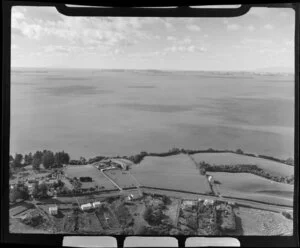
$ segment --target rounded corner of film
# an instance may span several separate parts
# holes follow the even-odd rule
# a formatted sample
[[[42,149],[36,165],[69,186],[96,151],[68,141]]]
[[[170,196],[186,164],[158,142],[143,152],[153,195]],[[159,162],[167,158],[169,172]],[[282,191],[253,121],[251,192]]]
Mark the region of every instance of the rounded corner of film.
[[[244,16],[229,18],[90,17],[71,17],[62,15],[53,7],[14,6],[11,17],[11,94],[10,173],[9,212],[11,233],[84,234],[100,235],[225,236],[288,236],[293,234],[294,154],[294,10],[285,8],[264,8],[254,7]]]

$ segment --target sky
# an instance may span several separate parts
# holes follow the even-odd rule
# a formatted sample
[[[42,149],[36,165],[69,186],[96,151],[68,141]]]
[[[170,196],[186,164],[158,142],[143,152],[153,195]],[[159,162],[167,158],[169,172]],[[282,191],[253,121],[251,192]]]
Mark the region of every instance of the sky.
[[[11,67],[71,68],[116,69],[149,69],[172,70],[211,70],[240,71],[266,70],[293,71],[294,65],[294,30],[295,14],[292,9],[252,8],[245,16],[230,18],[183,18],[129,17],[68,17],[61,14],[53,7],[14,6],[12,10],[11,55]]]

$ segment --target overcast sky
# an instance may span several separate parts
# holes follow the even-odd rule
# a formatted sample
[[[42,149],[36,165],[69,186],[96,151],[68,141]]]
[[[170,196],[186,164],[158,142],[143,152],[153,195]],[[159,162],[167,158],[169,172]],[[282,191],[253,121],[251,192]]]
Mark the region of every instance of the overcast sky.
[[[190,70],[255,70],[261,68],[277,67],[279,71],[283,68],[291,71],[294,66],[294,11],[290,9],[254,8],[244,16],[232,18],[160,18],[92,17],[70,17],[64,16],[57,12],[55,8],[47,7],[13,7],[12,14],[12,67],[41,67],[72,68],[102,68],[147,69]]]

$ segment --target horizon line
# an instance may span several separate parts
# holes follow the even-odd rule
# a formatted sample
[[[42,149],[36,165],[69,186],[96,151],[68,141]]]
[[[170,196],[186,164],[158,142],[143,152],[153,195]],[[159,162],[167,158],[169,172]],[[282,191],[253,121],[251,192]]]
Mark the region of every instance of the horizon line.
[[[145,68],[95,68],[91,67],[87,68],[77,67],[37,67],[15,66],[11,66],[11,70],[18,69],[39,69],[39,70],[43,69],[47,69],[70,70],[107,70],[114,71],[112,70],[133,71],[164,71],[185,72],[244,72],[265,73],[277,73],[290,74],[294,74],[294,69],[292,68],[288,68],[293,70],[289,71],[268,71],[266,68],[264,72],[264,68],[250,69],[238,69],[218,70],[202,70],[182,69],[165,69]]]

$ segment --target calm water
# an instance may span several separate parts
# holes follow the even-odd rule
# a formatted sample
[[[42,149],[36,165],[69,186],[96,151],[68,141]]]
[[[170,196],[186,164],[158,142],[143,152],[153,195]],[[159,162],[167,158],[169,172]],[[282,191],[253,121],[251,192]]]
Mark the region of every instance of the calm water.
[[[26,70],[16,69],[12,72],[11,103],[11,154],[18,152],[22,153],[44,149],[50,149],[54,151],[64,150],[70,153],[72,158],[87,157],[98,155],[131,155],[143,150],[155,152],[166,151],[173,147],[181,147],[195,149],[217,148],[222,149],[235,149],[240,148],[248,152],[270,155],[281,158],[293,157],[294,144],[294,85],[292,76],[265,76],[246,74],[221,74],[209,72],[169,72],[147,71],[55,70]]]

